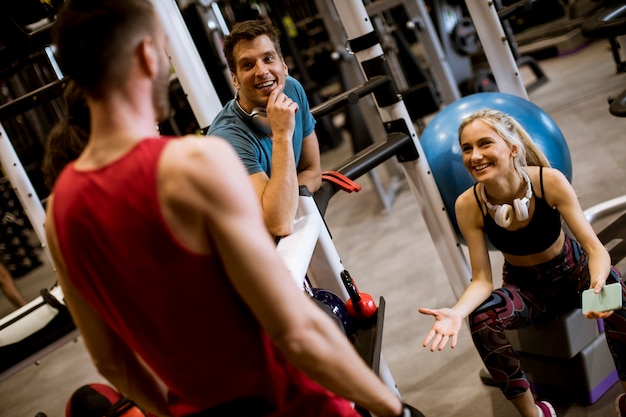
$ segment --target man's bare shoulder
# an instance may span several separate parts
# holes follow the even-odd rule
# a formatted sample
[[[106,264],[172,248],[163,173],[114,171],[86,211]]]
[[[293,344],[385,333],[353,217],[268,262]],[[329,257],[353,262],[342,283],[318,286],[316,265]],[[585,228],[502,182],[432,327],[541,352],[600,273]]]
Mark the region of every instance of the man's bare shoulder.
[[[162,170],[167,171],[167,175],[199,175],[214,174],[220,171],[230,171],[237,168],[236,165],[241,163],[239,158],[230,144],[225,140],[216,136],[206,136],[188,135],[172,141],[168,145],[162,154],[160,166]]]
[[[189,135],[176,140],[172,140],[167,146],[162,154],[159,166],[159,175],[162,187],[162,196],[176,199],[181,197],[185,199],[193,195],[202,198],[227,198],[231,190],[241,189],[248,182],[248,176],[239,158],[230,144],[221,138],[213,136],[206,137]]]
[[[187,166],[196,162],[207,162],[213,160],[218,161],[224,157],[230,157],[233,153],[232,147],[228,142],[221,138],[216,136],[209,136],[187,135],[171,142],[168,146],[164,157],[172,160],[168,162],[178,165]]]

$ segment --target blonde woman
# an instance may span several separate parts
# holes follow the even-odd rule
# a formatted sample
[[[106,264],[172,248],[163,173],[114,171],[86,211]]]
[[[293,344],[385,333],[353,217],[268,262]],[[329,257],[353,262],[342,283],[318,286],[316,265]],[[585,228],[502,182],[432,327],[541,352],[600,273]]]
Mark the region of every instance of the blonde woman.
[[[454,348],[463,320],[468,316],[473,341],[486,367],[501,390],[523,417],[557,417],[554,408],[546,401],[535,402],[519,359],[506,337],[504,330],[522,327],[580,306],[582,291],[591,287],[598,293],[606,283],[621,281],[621,274],[611,264],[610,256],[585,217],[571,184],[561,172],[550,167],[547,159],[518,122],[508,115],[496,110],[481,109],[463,120],[458,131],[464,165],[477,183],[457,197],[455,208],[458,224],[468,247],[472,274],[471,283],[453,307],[439,309],[419,308],[420,313],[434,316],[435,322],[423,342],[431,351],[442,350],[448,343]],[[626,388],[626,348],[623,336],[626,332],[626,308],[615,312],[590,312],[585,315],[588,319],[605,318],[606,336],[622,383]],[[488,249],[488,241],[504,255],[503,287],[494,290]],[[618,416],[626,416],[624,398],[620,396],[616,401]],[[575,236],[564,234],[560,220],[564,221]],[[622,294],[626,292],[622,282]]]

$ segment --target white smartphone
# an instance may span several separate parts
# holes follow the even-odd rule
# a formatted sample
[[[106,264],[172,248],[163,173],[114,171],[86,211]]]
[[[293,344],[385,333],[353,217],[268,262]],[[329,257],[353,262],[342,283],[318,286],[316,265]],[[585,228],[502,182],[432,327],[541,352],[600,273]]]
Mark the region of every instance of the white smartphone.
[[[621,282],[609,284],[604,286],[599,294],[594,293],[593,289],[589,289],[582,292],[582,307],[583,315],[590,311],[602,312],[620,309],[622,306],[622,291]]]

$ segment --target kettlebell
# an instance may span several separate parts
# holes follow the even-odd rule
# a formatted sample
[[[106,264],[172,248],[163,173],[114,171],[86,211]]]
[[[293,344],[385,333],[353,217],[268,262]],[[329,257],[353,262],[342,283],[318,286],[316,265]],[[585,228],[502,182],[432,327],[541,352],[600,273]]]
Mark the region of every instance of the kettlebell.
[[[346,307],[351,317],[358,319],[364,320],[372,318],[376,314],[378,309],[373,299],[370,294],[359,292],[355,282],[347,270],[343,270],[340,274],[341,279],[345,286],[350,298],[346,302]]]

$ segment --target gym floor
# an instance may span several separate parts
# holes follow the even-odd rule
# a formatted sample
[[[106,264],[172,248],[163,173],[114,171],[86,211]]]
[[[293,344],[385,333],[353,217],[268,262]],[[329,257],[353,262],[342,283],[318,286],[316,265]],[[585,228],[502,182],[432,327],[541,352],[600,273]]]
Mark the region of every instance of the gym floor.
[[[450,307],[455,300],[439,257],[412,194],[406,185],[400,185],[389,211],[384,209],[368,175],[357,180],[364,189],[357,194],[338,194],[331,201],[326,214],[326,220],[344,265],[359,284],[360,289],[371,294],[376,300],[382,295],[386,301],[383,348],[383,356],[405,401],[415,405],[428,417],[473,417],[516,416],[516,412],[497,389],[483,384],[480,378],[482,364],[473,346],[468,330],[464,327],[456,349],[432,353],[420,345],[432,323],[432,318],[419,315],[417,307]],[[558,124],[568,142],[573,162],[573,183],[583,209],[626,194],[626,120],[610,115],[606,98],[619,94],[626,86],[626,74],[618,74],[607,42],[595,42],[569,54],[540,61],[550,81],[529,94],[532,101],[546,111]],[[0,383],[0,417],[34,417],[38,411],[50,417],[62,417],[67,399],[76,388],[89,382],[105,382],[93,368],[80,337],[39,360],[39,364],[30,366]],[[554,401],[559,417],[604,417],[614,415],[613,400],[622,388],[616,384],[591,406]],[[322,155],[323,169],[332,169],[351,155],[350,140],[345,140],[340,146]],[[387,169],[376,169],[384,185],[394,183]],[[494,252],[492,257],[497,285],[501,260]],[[50,265],[45,265],[30,275],[46,275]],[[533,77],[522,68],[523,78],[529,83]],[[28,283],[30,276],[17,281]]]

